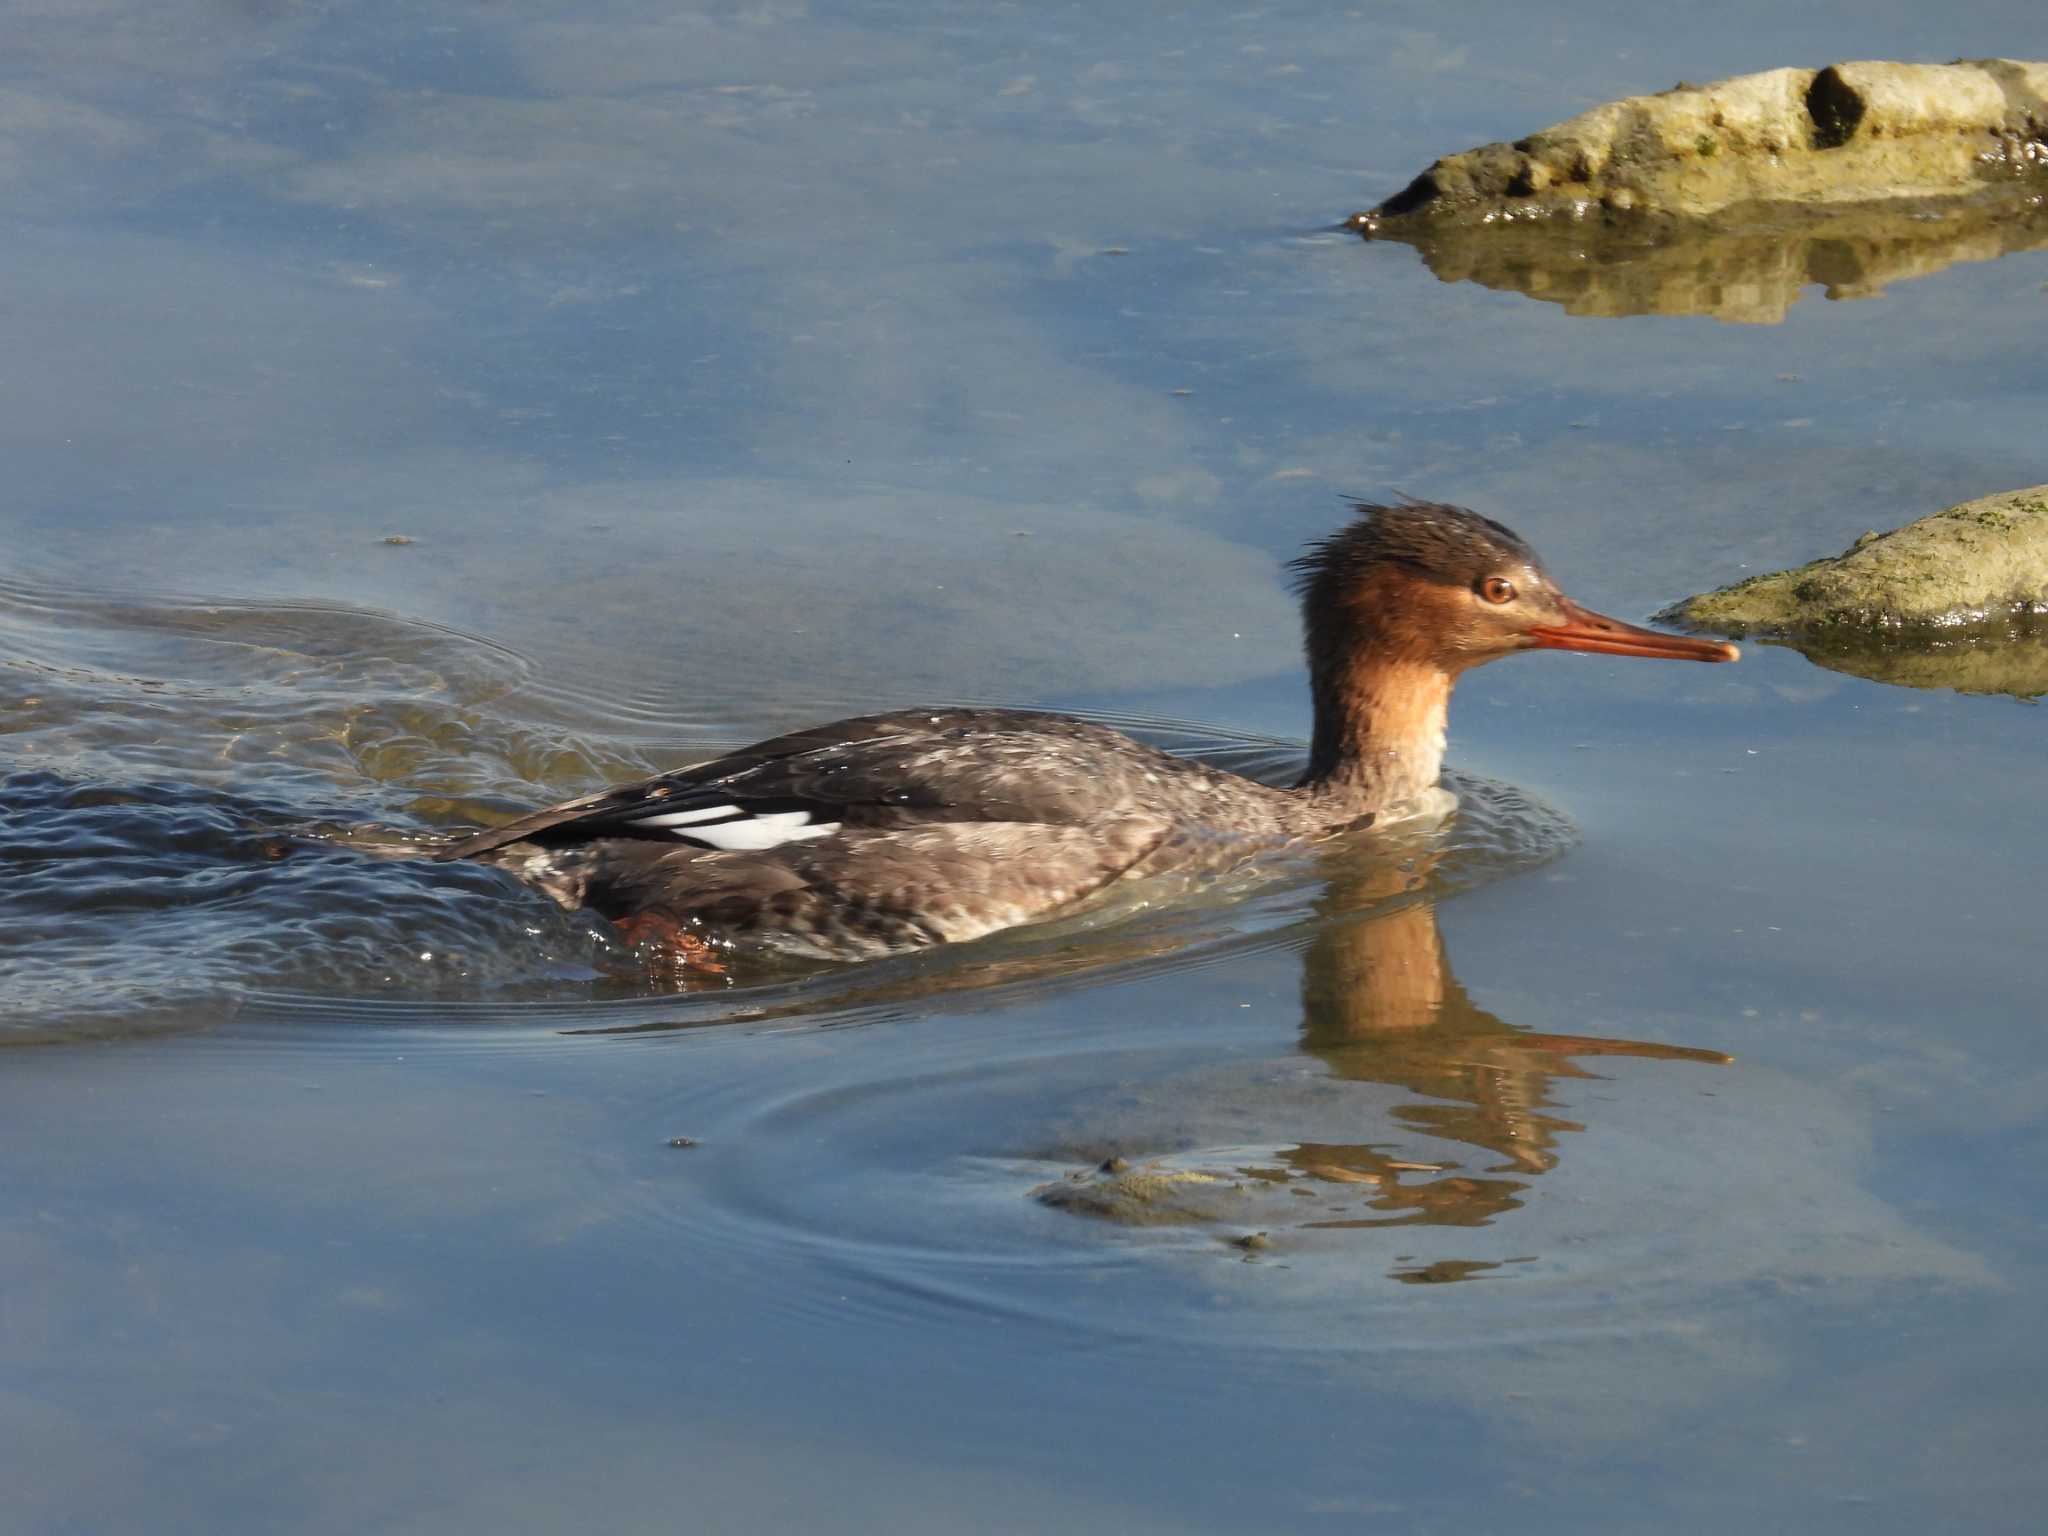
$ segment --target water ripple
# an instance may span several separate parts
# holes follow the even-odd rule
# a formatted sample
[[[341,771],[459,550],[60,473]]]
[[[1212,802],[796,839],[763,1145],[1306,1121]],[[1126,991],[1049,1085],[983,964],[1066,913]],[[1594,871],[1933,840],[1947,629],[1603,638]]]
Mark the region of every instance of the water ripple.
[[[78,591],[0,575],[0,867],[0,977],[7,1000],[0,1041],[153,1032],[256,1010],[273,1017],[618,1032],[828,1014],[849,1024],[894,1015],[941,994],[984,1001],[1216,962],[1227,955],[1302,942],[1327,879],[1327,850],[1242,871],[1189,898],[1149,905],[1141,888],[1115,906],[949,950],[855,967],[787,964],[748,984],[681,996],[640,970],[594,917],[565,913],[495,870],[385,856],[456,827],[674,764],[693,740],[712,751],[718,722],[660,719],[673,744],[665,755],[643,747],[657,720],[651,703],[612,721],[616,699],[575,682],[544,684],[519,652],[458,630],[336,604],[225,602]],[[1342,856],[1376,872],[1373,902],[1442,892],[1554,857],[1572,837],[1563,818],[1503,786],[1462,781],[1463,813],[1446,829],[1358,839]],[[1171,719],[1094,715],[1160,744],[1275,783],[1299,773],[1301,747]]]
[[[1201,1008],[1202,989],[1176,988],[1188,1011],[1167,1019],[1134,1014],[1112,1029],[1113,997],[1096,1010],[1010,1008],[981,1028],[911,1022],[834,1050],[817,1028],[779,1053],[746,1052],[724,1061],[695,1056],[659,1090],[700,1145],[672,1155],[669,1170],[602,1193],[611,1217],[650,1230],[646,1245],[774,1275],[758,1299],[764,1312],[855,1320],[878,1329],[968,1335],[1000,1322],[1063,1344],[1170,1352],[1228,1333],[1233,1354],[1336,1356],[1484,1347],[1667,1328],[1671,1296],[1721,1286],[1765,1245],[1746,1229],[1765,1215],[1729,1207],[1725,1178],[1758,1156],[1720,1143],[1726,1120],[1697,1095],[1699,1067],[1627,1066],[1562,1091],[1558,1107],[1600,1115],[1567,1177],[1522,1174],[1523,1198],[1481,1219],[1382,1219],[1379,1184],[1275,1175],[1302,1156],[1381,1153],[1425,1180],[1480,1182],[1470,1144],[1402,1120],[1405,1086],[1348,1070],[1291,1042],[1286,1003]],[[1041,1195],[1115,1153],[1226,1172],[1217,1208],[1125,1222],[1080,1220]],[[1408,1287],[1453,1279],[1463,1284],[1419,1313]],[[1270,966],[1255,967],[1230,996],[1265,997]],[[1733,1245],[1718,1259],[1705,1223]]]

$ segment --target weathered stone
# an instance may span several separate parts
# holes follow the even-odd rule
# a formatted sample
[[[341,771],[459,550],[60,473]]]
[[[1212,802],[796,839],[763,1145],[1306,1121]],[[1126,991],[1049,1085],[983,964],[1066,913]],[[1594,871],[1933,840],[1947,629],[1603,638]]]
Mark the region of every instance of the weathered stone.
[[[1819,70],[1781,69],[1609,103],[1516,142],[1492,144],[1439,160],[1400,193],[1350,223],[1367,236],[1394,236],[1419,225],[1510,224],[1553,219],[1614,221],[1723,219],[1737,210],[1754,219],[1766,207],[1819,209],[1848,204],[2009,194],[2019,183],[2039,196],[2048,176],[2048,63],[1986,60],[1938,66],[1871,62],[1842,63]]]
[[[2048,692],[2048,484],[1975,499],[1881,535],[1866,534],[1840,556],[1761,576],[1685,600],[1658,616],[1665,622],[1717,633],[1786,642],[1823,665],[1893,684],[2034,697]]]
[[[1867,533],[1840,556],[1753,578],[1679,603],[1665,616],[1696,627],[1733,634],[1785,634],[1840,628],[1950,627],[2048,606],[2048,484],[1972,500],[1883,534]]]

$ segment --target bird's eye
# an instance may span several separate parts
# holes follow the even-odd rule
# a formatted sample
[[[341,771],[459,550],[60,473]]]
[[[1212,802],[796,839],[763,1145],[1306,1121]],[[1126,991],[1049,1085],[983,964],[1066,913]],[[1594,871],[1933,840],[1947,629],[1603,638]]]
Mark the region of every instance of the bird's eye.
[[[1479,590],[1480,594],[1487,602],[1498,605],[1507,603],[1516,597],[1516,588],[1512,582],[1503,577],[1494,576],[1485,579],[1481,584]]]

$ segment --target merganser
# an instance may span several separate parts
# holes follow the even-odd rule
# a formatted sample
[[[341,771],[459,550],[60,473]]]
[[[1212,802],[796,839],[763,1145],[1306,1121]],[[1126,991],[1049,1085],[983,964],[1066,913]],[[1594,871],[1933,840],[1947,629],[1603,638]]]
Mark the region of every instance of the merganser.
[[[1027,710],[944,708],[875,714],[793,732],[692,767],[604,790],[457,840],[433,856],[495,863],[570,909],[588,907],[615,922],[628,942],[685,970],[722,973],[721,952],[744,945],[810,958],[855,960],[927,948],[1065,914],[1117,883],[1161,875],[1220,873],[1269,850],[1368,826],[1429,796],[1440,777],[1449,695],[1464,670],[1522,650],[1547,649],[1714,662],[1738,659],[1736,646],[1644,629],[1582,608],[1559,592],[1531,548],[1503,524],[1451,505],[1410,502],[1354,505],[1355,519],[1295,560],[1315,721],[1307,770],[1293,787],[1273,787],[1152,747],[1097,723]]]

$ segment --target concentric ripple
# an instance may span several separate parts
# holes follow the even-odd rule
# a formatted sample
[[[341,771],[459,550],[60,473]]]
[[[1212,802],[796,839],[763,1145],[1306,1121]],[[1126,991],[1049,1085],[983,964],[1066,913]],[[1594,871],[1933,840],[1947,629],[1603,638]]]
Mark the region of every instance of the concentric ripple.
[[[1439,1118],[1447,1077],[1417,1083],[1408,1068],[1332,1054],[1293,998],[1296,957],[1269,949],[1222,973],[1175,973],[1096,990],[1085,1007],[1020,1005],[966,1021],[951,1013],[846,1033],[811,1026],[740,1050],[713,1050],[708,1036],[634,1040],[623,1049],[664,1053],[634,1074],[657,1088],[626,1117],[637,1135],[687,1131],[691,1147],[650,1157],[643,1178],[591,1194],[612,1219],[651,1229],[646,1250],[738,1266],[762,1278],[762,1310],[970,1340],[995,1323],[1072,1348],[1226,1349],[1246,1357],[1485,1353],[1512,1344],[1684,1330],[1709,1299],[1767,1276],[1844,1275],[1876,1263],[1892,1274],[1968,1279],[1958,1255],[1917,1237],[1853,1179],[1854,1154],[1826,1141],[1843,1112],[1799,1083],[1752,1071],[1737,1084],[1707,1051],[1592,1062],[1599,1070],[1553,1075],[1544,1093],[1545,1155],[1516,1159],[1470,1122]],[[1166,1197],[1120,1212],[1046,1196],[1150,1171]],[[1776,1114],[1815,1132],[1812,1162],[1787,1170],[1745,1128]],[[1439,1040],[1436,1069],[1501,1071],[1501,1058]],[[1788,1200],[1803,1211],[1796,1251],[1775,1227]],[[1410,1286],[1449,1283],[1429,1308],[1414,1307]],[[1771,1198],[1729,1199],[1731,1186],[1771,1191]]]

